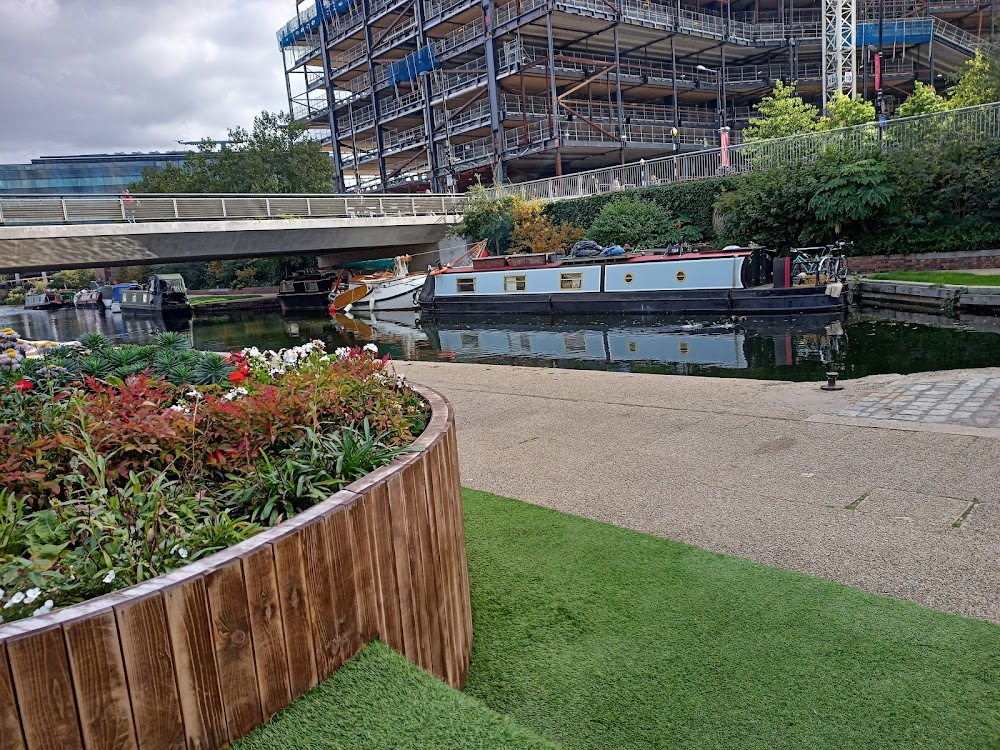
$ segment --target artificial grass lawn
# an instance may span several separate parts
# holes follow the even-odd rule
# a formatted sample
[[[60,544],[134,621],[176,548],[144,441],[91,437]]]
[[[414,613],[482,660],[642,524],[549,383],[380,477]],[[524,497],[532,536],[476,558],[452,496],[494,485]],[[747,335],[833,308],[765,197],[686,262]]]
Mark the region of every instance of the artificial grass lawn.
[[[371,644],[334,675],[280,714],[271,722],[235,744],[236,750],[383,750],[417,750],[462,748],[488,750],[558,750],[556,746],[425,673],[377,640]]]
[[[963,286],[1000,286],[1000,274],[976,274],[951,271],[900,271],[870,274],[868,278],[878,280],[910,281]]]
[[[692,547],[475,491],[464,493],[475,632],[472,665],[465,692],[568,750],[646,748],[836,748],[1000,748],[1000,627]]]
[[[738,559],[476,491],[464,491],[475,634],[472,664],[464,696],[411,666],[380,643],[369,646],[347,666],[238,746],[239,750],[291,750],[295,748],[548,748],[551,740],[570,750],[686,749],[690,750],[911,748],[1000,749],[1000,627]]]

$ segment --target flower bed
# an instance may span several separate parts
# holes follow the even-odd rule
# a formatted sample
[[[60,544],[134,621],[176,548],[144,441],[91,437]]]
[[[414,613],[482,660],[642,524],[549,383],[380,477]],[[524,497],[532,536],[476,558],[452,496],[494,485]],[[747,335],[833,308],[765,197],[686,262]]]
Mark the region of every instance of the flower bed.
[[[327,354],[321,341],[278,352],[249,349],[226,356],[192,351],[181,337],[167,333],[148,346],[112,346],[99,335],[87,335],[78,347],[40,347],[38,359],[29,357],[30,346],[8,329],[0,332],[0,614],[8,622],[142,582],[242,541],[320,501],[397,456],[427,426],[428,405],[394,375],[388,357],[379,357],[374,345]]]

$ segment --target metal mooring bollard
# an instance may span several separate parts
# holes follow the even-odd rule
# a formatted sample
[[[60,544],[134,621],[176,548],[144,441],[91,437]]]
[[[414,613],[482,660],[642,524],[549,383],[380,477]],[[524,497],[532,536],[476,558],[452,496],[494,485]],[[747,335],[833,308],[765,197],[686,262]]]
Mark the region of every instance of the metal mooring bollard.
[[[839,373],[836,371],[828,371],[826,374],[828,379],[826,384],[821,386],[821,389],[825,391],[836,391],[843,390],[843,386],[837,385],[837,380]]]

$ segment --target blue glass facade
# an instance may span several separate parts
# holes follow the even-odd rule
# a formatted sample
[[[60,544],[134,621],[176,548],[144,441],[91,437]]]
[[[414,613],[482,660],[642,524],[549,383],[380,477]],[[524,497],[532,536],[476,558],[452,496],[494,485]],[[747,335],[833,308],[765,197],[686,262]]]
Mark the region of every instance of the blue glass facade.
[[[102,154],[35,158],[28,164],[0,164],[0,195],[21,194],[86,194],[117,193],[142,177],[143,171],[148,168],[163,169],[167,164],[182,165],[189,153],[177,151],[127,154]]]

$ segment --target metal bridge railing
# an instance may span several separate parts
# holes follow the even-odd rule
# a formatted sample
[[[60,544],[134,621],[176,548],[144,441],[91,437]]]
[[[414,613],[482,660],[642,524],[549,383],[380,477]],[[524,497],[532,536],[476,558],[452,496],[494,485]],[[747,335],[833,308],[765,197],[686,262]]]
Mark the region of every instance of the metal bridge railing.
[[[128,205],[121,195],[45,195],[0,196],[0,225],[79,224],[103,223],[200,221],[211,220],[325,218],[340,218],[444,216],[460,213],[464,206],[464,196],[451,194],[279,195],[147,195],[137,194],[132,196],[136,202]]]
[[[501,185],[492,189],[494,195],[518,194],[528,198],[547,200],[578,197],[634,187],[654,186],[717,177],[729,176],[779,166],[809,162],[832,146],[848,147],[860,153],[882,151],[896,152],[934,147],[950,138],[965,141],[1000,140],[1000,102],[980,106],[888,121],[883,127],[873,123],[770,140],[733,145],[724,151],[716,148],[546,179]]]

